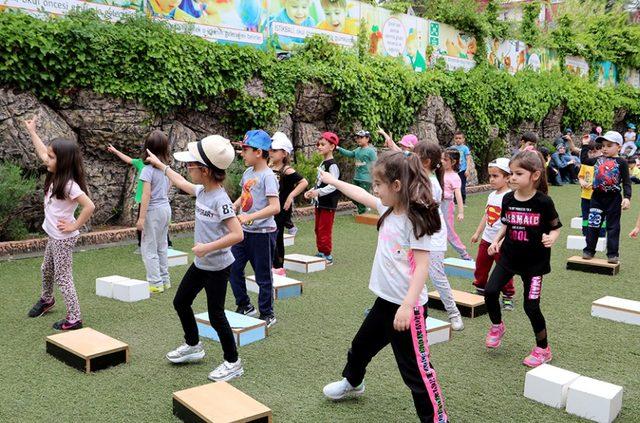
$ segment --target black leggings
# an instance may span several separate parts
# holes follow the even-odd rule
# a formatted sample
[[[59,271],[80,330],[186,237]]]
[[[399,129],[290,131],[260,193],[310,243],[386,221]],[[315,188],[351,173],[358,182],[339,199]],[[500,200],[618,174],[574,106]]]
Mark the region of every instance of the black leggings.
[[[192,346],[197,345],[199,341],[199,335],[197,325],[192,307],[193,301],[203,288],[206,293],[209,318],[212,327],[218,334],[222,347],[225,360],[232,363],[237,361],[238,355],[234,335],[225,314],[224,308],[227,284],[229,279],[231,266],[219,271],[210,271],[199,269],[192,263],[183,278],[177,290],[173,303],[175,309],[180,319],[185,335],[185,342]]]
[[[523,305],[525,312],[529,318],[536,338],[537,347],[543,348],[547,348],[547,337],[545,320],[540,308],[540,300],[542,284],[542,276],[521,275],[523,283],[524,305]],[[497,263],[493,271],[485,288],[485,301],[488,313],[493,324],[500,324],[502,321],[499,297],[501,290],[515,274]]]

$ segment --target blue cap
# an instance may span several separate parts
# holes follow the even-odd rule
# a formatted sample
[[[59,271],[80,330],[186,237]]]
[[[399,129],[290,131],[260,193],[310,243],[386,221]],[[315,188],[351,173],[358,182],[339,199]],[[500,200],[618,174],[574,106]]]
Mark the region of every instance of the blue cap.
[[[631,123],[628,123],[628,128],[631,129],[635,130],[636,128],[635,124]]]
[[[270,150],[272,141],[270,136],[266,132],[262,130],[249,130],[245,135],[242,145],[247,146],[265,151]]]

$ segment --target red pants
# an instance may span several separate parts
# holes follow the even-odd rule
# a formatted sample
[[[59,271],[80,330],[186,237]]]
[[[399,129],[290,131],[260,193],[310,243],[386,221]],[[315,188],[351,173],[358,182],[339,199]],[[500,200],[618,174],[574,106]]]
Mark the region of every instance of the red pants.
[[[325,255],[331,255],[332,249],[332,232],[335,215],[335,210],[316,207],[315,210],[315,230],[317,250]]]
[[[499,257],[499,253],[491,257],[488,253],[488,249],[491,244],[486,241],[481,239],[476,260],[476,268],[474,274],[474,280],[473,285],[477,288],[484,289],[487,283],[488,279],[493,263],[498,261]],[[507,297],[513,297],[515,294],[515,287],[514,289],[513,279],[510,279],[508,283],[502,288],[503,295]]]

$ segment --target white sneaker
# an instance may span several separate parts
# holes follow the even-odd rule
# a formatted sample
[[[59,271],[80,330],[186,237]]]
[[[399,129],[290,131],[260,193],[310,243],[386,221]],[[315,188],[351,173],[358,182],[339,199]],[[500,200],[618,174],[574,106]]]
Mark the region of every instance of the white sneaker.
[[[167,280],[163,282],[164,291],[165,290],[170,289],[172,285],[171,284],[170,280]]]
[[[228,381],[235,378],[240,377],[244,372],[244,371],[240,357],[235,363],[230,363],[225,361],[215,369],[209,373],[208,378],[210,380],[218,382],[219,381]]]
[[[328,398],[334,400],[339,400],[344,398],[348,396],[359,396],[363,394],[365,390],[365,386],[364,381],[358,386],[354,387],[348,382],[346,378],[344,378],[340,381],[334,382],[327,385],[323,388],[323,394]]]
[[[454,316],[450,318],[451,326],[452,330],[457,331],[462,331],[464,328],[464,324],[462,319],[460,315],[456,316]]]
[[[180,346],[174,350],[166,354],[166,358],[173,363],[181,363],[199,361],[205,357],[205,353],[202,342],[199,342],[196,346],[191,346],[185,343]]]

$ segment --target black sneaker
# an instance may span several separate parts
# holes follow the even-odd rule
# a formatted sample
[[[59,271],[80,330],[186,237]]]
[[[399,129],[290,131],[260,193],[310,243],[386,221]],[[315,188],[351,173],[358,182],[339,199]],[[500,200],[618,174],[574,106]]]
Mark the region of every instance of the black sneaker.
[[[267,328],[269,328],[273,326],[277,321],[275,315],[274,316],[273,314],[268,316],[260,315],[259,319],[265,321]]]
[[[59,321],[58,321],[53,324],[53,329],[60,331],[64,331],[81,329],[83,327],[81,319],[73,323],[70,323],[66,318]]]
[[[42,315],[49,311],[53,307],[55,303],[54,298],[48,303],[40,299],[32,308],[28,313],[28,317],[34,318]]]
[[[585,260],[589,260],[593,259],[594,255],[594,254],[588,252],[584,252],[583,250],[582,257]]]
[[[248,316],[254,317],[258,314],[255,308],[252,304],[249,304],[245,306],[238,306],[236,310],[236,313],[242,314]]]
[[[619,262],[619,257],[617,256],[611,256],[613,257],[608,257],[607,262],[611,264],[618,264]]]

